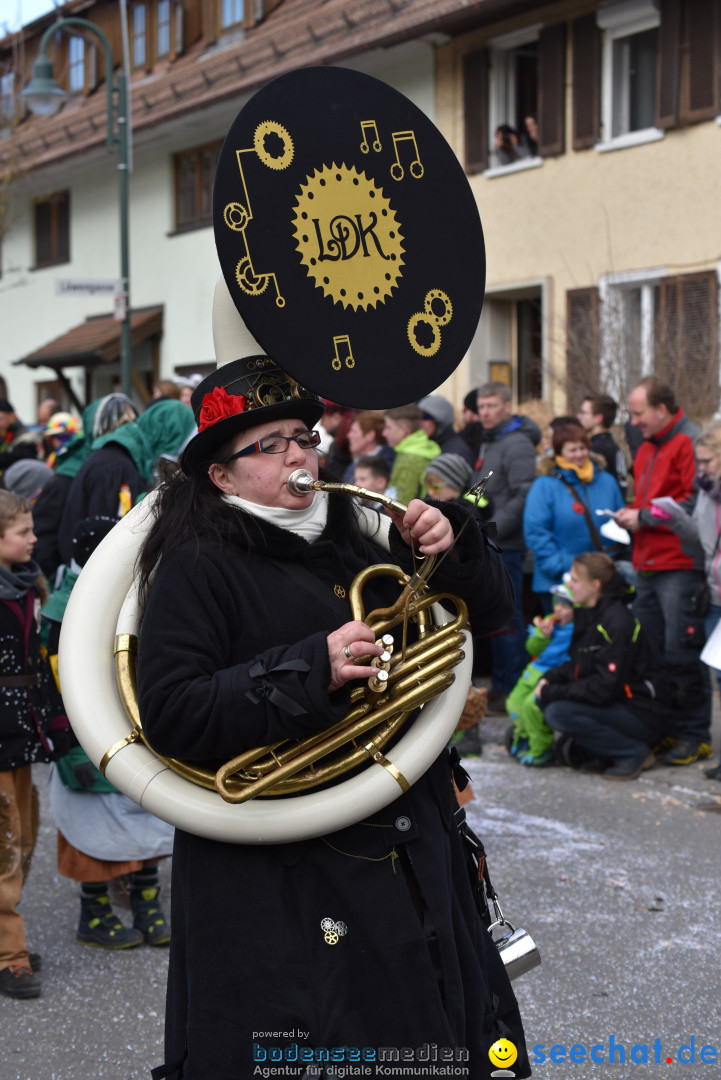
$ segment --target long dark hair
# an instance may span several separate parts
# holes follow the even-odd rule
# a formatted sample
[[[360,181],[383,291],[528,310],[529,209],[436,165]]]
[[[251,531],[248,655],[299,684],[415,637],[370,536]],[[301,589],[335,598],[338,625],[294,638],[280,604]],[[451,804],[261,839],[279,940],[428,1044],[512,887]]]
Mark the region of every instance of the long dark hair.
[[[140,550],[136,564],[140,604],[144,607],[148,596],[152,575],[162,559],[182,544],[193,541],[198,545],[201,539],[208,539],[222,546],[231,543],[246,548],[261,541],[263,535],[251,515],[244,514],[223,501],[222,493],[209,477],[208,468],[214,462],[221,462],[233,452],[235,437],[216,451],[214,456],[206,461],[198,462],[188,474],[180,468],[166,479],[157,490],[153,507],[154,520]]]

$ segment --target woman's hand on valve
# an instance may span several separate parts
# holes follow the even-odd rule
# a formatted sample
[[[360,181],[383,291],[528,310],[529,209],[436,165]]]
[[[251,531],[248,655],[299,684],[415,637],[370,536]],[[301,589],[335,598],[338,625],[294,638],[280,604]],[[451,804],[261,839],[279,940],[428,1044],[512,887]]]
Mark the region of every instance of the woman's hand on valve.
[[[327,692],[332,693],[353,679],[368,679],[377,673],[377,669],[368,665],[359,665],[354,662],[360,656],[379,656],[383,651],[381,646],[376,645],[374,632],[363,621],[355,620],[343,625],[327,637],[328,652],[331,669],[331,680]]]

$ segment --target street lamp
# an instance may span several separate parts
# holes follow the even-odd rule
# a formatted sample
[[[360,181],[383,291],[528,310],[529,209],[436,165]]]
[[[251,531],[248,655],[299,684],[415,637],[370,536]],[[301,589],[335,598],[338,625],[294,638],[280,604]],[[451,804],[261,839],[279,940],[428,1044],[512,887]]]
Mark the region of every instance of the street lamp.
[[[120,230],[121,332],[121,378],[122,390],[129,397],[131,393],[131,342],[130,319],[128,189],[129,136],[128,127],[128,92],[126,76],[121,68],[113,81],[114,64],[112,51],[108,39],[100,29],[88,20],[72,16],[59,19],[46,29],[40,41],[38,55],[33,67],[33,79],[21,94],[32,112],[42,117],[54,114],[67,96],[53,77],[52,63],[46,53],[50,39],[61,29],[75,27],[92,33],[100,42],[104,53],[107,95],[107,145],[109,150],[118,150]]]

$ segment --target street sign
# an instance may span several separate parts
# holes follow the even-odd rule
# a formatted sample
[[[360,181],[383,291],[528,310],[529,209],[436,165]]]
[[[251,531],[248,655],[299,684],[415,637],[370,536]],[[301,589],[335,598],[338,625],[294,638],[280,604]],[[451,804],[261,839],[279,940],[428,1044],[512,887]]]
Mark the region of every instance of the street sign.
[[[55,279],[55,291],[57,296],[114,296],[122,291],[120,281],[116,279]]]

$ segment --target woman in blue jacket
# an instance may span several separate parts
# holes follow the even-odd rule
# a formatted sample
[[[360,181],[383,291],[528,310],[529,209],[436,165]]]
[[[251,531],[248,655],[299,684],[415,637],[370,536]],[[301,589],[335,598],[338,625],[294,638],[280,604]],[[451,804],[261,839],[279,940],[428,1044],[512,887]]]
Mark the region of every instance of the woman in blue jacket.
[[[534,554],[533,591],[538,594],[544,613],[550,613],[552,606],[551,587],[562,579],[571,566],[575,556],[585,551],[612,548],[613,542],[600,535],[598,528],[604,521],[594,513],[598,509],[615,511],[623,508],[624,500],[617,481],[591,458],[588,434],[579,424],[570,423],[557,427],[553,435],[553,458],[548,459],[548,474],[537,477],[527,494],[524,511],[524,535],[527,546]]]

